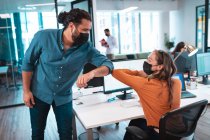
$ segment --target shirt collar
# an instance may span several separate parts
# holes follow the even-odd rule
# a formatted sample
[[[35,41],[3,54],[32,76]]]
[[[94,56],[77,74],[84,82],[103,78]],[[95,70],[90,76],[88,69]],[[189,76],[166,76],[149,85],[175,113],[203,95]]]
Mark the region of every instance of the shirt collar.
[[[59,45],[61,50],[65,49],[64,48],[64,46],[62,38],[64,30],[64,28],[62,29],[60,29],[58,34],[59,36]]]
[[[59,45],[61,50],[64,50],[64,44],[62,38],[64,30],[64,27],[63,29],[59,29]],[[78,48],[78,45],[74,46],[73,45],[72,49]]]

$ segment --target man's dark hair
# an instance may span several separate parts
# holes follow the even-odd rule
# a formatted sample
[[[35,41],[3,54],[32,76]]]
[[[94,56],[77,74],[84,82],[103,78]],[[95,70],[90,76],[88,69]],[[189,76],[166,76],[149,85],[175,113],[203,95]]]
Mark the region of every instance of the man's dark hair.
[[[104,30],[106,32],[110,32],[110,30],[108,28]]]
[[[74,8],[76,9],[73,9],[68,12],[65,11],[60,13],[58,16],[58,19],[57,19],[59,23],[63,24],[64,28],[67,28],[70,22],[72,22],[77,25],[81,24],[82,19],[85,19],[91,21],[91,17],[90,17],[89,13],[84,10],[78,8]]]

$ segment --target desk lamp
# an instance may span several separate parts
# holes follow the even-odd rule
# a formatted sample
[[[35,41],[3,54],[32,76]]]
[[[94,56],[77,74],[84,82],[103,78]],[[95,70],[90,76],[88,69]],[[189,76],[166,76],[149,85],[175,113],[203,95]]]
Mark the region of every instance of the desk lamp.
[[[188,52],[188,57],[190,57],[197,53],[198,49],[191,45],[187,44],[184,46],[184,51],[182,51],[174,58],[173,62],[175,62],[180,55],[185,51]],[[188,70],[188,79],[190,79],[190,73]]]

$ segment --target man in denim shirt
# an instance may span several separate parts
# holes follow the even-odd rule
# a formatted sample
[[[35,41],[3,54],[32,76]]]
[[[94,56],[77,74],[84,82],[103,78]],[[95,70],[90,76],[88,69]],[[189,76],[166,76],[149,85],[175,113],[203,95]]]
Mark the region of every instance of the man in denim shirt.
[[[30,108],[30,112],[32,132],[32,140],[40,140],[44,139],[44,132],[48,113],[52,104],[57,123],[59,136],[61,140],[72,140],[72,86],[77,79],[76,83],[79,88],[86,87],[88,81],[95,77],[105,76],[111,72],[113,68],[112,62],[104,56],[99,53],[88,40],[89,34],[91,27],[91,20],[90,16],[86,11],[79,9],[72,9],[72,11],[60,13],[58,17],[58,22],[64,24],[64,29],[50,29],[37,32],[34,37],[25,55],[22,68],[24,99],[25,105]],[[89,62],[97,66],[98,68],[80,76],[79,75],[84,65]]]

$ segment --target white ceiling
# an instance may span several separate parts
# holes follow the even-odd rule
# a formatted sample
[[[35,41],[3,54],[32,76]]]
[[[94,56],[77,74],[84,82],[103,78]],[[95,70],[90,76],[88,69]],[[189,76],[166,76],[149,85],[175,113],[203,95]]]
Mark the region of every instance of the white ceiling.
[[[19,12],[28,11],[26,12],[33,11],[50,11],[54,10],[54,0],[0,0],[0,14],[10,13]],[[109,3],[110,2],[117,2],[117,1],[121,3],[122,2],[131,2],[131,3],[136,1],[143,2],[162,1],[176,1],[176,0],[96,0],[96,2],[98,1],[100,3],[101,1],[105,1]],[[75,0],[57,0],[58,2],[58,6],[60,6],[60,8],[69,9],[70,5],[70,2]],[[49,3],[51,3],[51,5],[45,6],[36,6],[34,10],[24,10],[24,8],[31,8],[24,5],[31,4],[44,4]],[[22,10],[18,9],[18,7],[23,9]]]
[[[31,4],[29,5],[34,4],[44,4],[48,3],[49,5],[49,3],[52,5],[42,6],[34,6],[37,8],[33,10],[26,10],[29,11],[50,11],[54,10],[54,6],[55,7],[53,3],[54,3],[54,0],[0,0],[0,12],[1,14],[4,13],[22,12],[25,11],[24,8],[30,8],[24,5]],[[58,6],[66,7],[64,6],[67,4],[69,5],[71,1],[74,1],[72,0],[58,0]],[[22,8],[23,10],[18,9],[18,7]]]

